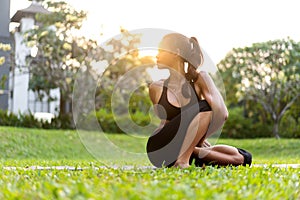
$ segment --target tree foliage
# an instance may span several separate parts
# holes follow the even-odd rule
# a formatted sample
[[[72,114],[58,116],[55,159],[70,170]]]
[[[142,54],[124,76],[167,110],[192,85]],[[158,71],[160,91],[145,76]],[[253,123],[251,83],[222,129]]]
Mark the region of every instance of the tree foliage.
[[[31,76],[29,85],[29,89],[38,92],[41,98],[43,98],[44,91],[49,97],[50,93],[50,89],[56,88],[60,88],[60,114],[65,114],[66,103],[71,101],[74,76],[79,68],[84,59],[84,55],[82,54],[74,58],[74,44],[77,44],[82,39],[77,37],[72,34],[73,31],[80,29],[83,21],[86,17],[86,13],[82,11],[78,12],[72,7],[64,2],[57,2],[47,1],[47,8],[53,13],[46,15],[38,14],[36,17],[37,24],[40,24],[36,28],[26,32],[25,37],[28,46],[38,48],[37,55],[34,57],[28,57],[28,60],[30,67]]]
[[[8,51],[12,50],[11,49],[11,46],[8,44],[4,44],[0,42],[0,51],[5,51],[3,52]],[[0,66],[4,64],[5,62],[5,57],[4,56],[0,56]]]
[[[129,108],[132,113],[138,110],[147,113],[151,103],[148,97],[147,82],[149,82],[150,78],[146,71],[146,67],[153,67],[154,61],[149,57],[139,57],[138,46],[140,39],[140,34],[133,34],[124,29],[121,29],[120,37],[116,37],[110,40],[106,45],[110,46],[111,51],[109,51],[110,55],[107,57],[108,65],[99,82],[96,106],[98,108],[107,108],[108,111],[111,111],[111,102],[113,101],[118,104],[118,112],[123,113]],[[119,81],[123,81],[123,84],[116,87]],[[112,98],[112,93],[119,98]],[[126,105],[127,101],[129,101],[129,105]],[[136,88],[133,92],[132,88]]]
[[[36,18],[40,25],[39,27],[26,33],[27,42],[28,46],[37,47],[38,51],[36,57],[29,57],[30,68],[32,75],[30,82],[30,89],[39,93],[41,98],[45,91],[48,96],[51,88],[59,88],[61,93],[60,112],[64,114],[64,103],[68,101],[72,101],[73,88],[76,74],[79,70],[84,71],[85,75],[83,77],[94,79],[90,81],[85,81],[87,85],[82,86],[82,93],[89,92],[93,86],[89,84],[95,84],[94,80],[100,80],[96,94],[96,108],[108,106],[114,86],[120,77],[129,70],[138,65],[143,63],[138,56],[137,46],[140,41],[140,35],[131,33],[123,28],[120,29],[121,34],[113,38],[104,44],[99,45],[96,41],[88,39],[84,37],[77,37],[72,33],[81,28],[82,23],[86,17],[86,13],[82,11],[77,11],[66,3],[47,1],[47,8],[53,13],[49,15],[37,15]],[[99,73],[97,68],[94,67],[97,63],[105,61],[108,65],[104,72]],[[145,88],[138,92],[138,96],[145,95]]]
[[[256,43],[249,47],[241,48],[236,48],[231,51],[227,55],[218,65],[224,77],[224,82],[227,87],[231,88],[228,92],[227,96],[231,103],[236,103],[242,101],[252,101],[260,105],[263,110],[273,122],[273,132],[276,138],[280,137],[278,130],[280,121],[285,113],[294,105],[299,105],[300,95],[300,43],[288,38],[287,39],[277,40],[260,43]]]

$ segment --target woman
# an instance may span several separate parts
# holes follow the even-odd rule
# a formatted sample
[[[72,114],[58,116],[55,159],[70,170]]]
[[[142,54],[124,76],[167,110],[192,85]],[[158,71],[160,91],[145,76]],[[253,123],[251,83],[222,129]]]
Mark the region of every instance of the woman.
[[[242,165],[251,164],[251,154],[244,150],[226,145],[218,145],[212,146],[205,140],[211,135],[221,128],[228,116],[228,112],[223,99],[209,75],[205,72],[197,72],[197,68],[203,64],[203,56],[200,47],[196,38],[187,38],[186,36],[176,33],[172,33],[165,36],[162,40],[159,46],[159,52],[157,56],[157,64],[160,69],[169,69],[170,75],[168,79],[151,83],[149,87],[149,94],[152,102],[155,107],[155,112],[162,121],[159,126],[149,139],[147,143],[147,151],[148,157],[154,166],[159,167],[165,166],[170,167],[174,166],[187,169],[194,160],[197,166],[202,166],[203,164],[230,165]]]

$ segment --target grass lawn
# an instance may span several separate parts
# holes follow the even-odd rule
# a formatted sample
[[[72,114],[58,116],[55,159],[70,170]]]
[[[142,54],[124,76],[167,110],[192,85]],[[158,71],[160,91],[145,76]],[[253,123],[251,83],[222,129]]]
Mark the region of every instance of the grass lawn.
[[[300,169],[271,167],[275,163],[300,163],[300,139],[251,139],[243,140],[221,139],[217,143],[232,145],[249,150],[253,155],[253,164],[268,164],[264,167],[234,167],[220,168],[206,167],[205,169],[193,167],[183,170],[172,168],[154,169],[147,169],[140,167],[151,165],[143,153],[145,146],[146,138],[133,139],[127,135],[112,134],[108,136],[115,149],[98,141],[95,132],[87,132],[94,146],[88,150],[94,154],[91,155],[81,142],[76,131],[27,129],[10,127],[0,127],[0,164],[1,169],[0,186],[0,199],[300,199]],[[46,170],[32,170],[25,167],[30,166],[65,166],[84,167],[84,170],[60,170],[56,169]],[[8,166],[19,167],[15,170],[7,170]],[[135,167],[128,169],[121,168],[128,165]],[[122,149],[134,153],[122,153]],[[105,168],[98,168],[104,165],[108,166]]]

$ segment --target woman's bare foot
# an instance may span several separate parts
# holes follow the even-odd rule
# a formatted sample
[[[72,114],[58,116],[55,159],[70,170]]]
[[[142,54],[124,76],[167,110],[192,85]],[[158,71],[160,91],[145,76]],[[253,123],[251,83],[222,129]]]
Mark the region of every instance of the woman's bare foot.
[[[189,163],[177,162],[175,162],[174,167],[184,169],[190,167]]]

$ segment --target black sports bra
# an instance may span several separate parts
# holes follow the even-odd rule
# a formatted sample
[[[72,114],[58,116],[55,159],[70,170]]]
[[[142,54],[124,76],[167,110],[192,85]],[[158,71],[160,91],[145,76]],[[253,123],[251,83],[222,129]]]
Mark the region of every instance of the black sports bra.
[[[163,91],[157,106],[158,117],[161,119],[171,120],[175,117],[181,113],[182,109],[184,109],[198,102],[199,104],[199,112],[210,111],[211,111],[211,107],[209,105],[206,100],[200,100],[198,96],[199,95],[191,95],[192,97],[196,96],[197,97],[196,101],[195,98],[191,98],[190,102],[186,105],[182,107],[177,107],[173,105],[168,101],[167,94],[167,87],[169,79],[168,79],[164,81],[163,90]],[[196,93],[194,85],[194,83],[190,82],[191,85],[195,93]]]

